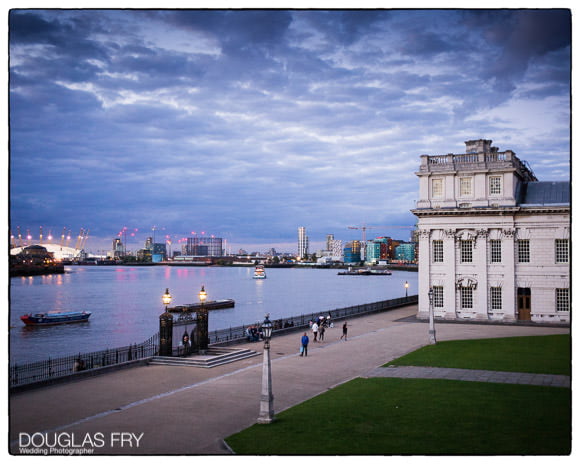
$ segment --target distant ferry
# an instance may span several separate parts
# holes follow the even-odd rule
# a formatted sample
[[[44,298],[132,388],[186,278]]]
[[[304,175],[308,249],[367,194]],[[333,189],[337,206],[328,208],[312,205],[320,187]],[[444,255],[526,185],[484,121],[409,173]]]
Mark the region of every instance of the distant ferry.
[[[266,279],[266,275],[265,270],[263,265],[257,265],[255,268],[253,276],[254,279]]]
[[[33,314],[29,314],[19,317],[26,325],[38,326],[41,325],[53,325],[87,321],[92,313],[88,311],[81,311],[60,312],[56,311],[54,312],[39,313]]]

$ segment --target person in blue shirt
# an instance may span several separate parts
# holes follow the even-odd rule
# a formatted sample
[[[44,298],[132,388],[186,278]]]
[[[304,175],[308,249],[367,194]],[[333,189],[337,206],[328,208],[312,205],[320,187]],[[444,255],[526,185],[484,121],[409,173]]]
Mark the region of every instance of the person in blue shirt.
[[[301,339],[301,351],[300,356],[307,356],[307,351],[309,340],[309,338],[306,332],[304,332],[304,334]]]

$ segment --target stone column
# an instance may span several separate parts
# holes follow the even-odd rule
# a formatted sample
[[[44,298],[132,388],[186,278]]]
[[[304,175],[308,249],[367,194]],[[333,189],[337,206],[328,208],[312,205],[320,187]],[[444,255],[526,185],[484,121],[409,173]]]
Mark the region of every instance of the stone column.
[[[517,297],[515,275],[515,245],[514,241],[515,235],[515,229],[503,229],[502,234],[502,257],[504,280],[502,290],[502,307],[504,314],[504,320],[512,321],[517,319]]]
[[[488,319],[488,277],[487,254],[487,240],[489,231],[486,229],[479,229],[475,239],[474,261],[476,265],[476,278],[478,283],[475,292],[477,292],[476,304],[474,309],[476,313],[475,318],[478,320]]]
[[[448,229],[444,231],[444,263],[447,270],[445,278],[444,291],[444,301],[445,319],[456,319],[457,310],[456,306],[457,302],[455,280],[456,282],[456,244],[455,229]]]
[[[431,275],[431,256],[430,241],[431,231],[428,229],[423,229],[419,231],[419,259],[420,263],[418,287],[418,312],[417,317],[420,319],[427,319],[429,315],[429,305],[428,292],[430,287]]]

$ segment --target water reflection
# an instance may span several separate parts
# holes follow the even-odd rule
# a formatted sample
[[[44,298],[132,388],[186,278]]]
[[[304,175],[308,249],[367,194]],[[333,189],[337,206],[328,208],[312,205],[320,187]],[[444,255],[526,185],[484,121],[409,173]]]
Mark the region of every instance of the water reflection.
[[[172,305],[197,303],[199,290],[203,284],[210,300],[235,299],[235,308],[212,311],[209,320],[209,330],[232,327],[263,320],[264,314],[270,313],[272,321],[302,314],[324,313],[335,308],[405,296],[404,282],[409,281],[409,295],[416,294],[417,273],[393,272],[392,276],[381,277],[337,276],[336,270],[286,269],[269,268],[266,280],[252,279],[253,269],[245,267],[189,267],[152,266],[142,267],[89,266],[73,266],[63,275],[46,278],[39,277],[14,278],[10,279],[10,357],[21,362],[97,350],[142,342],[158,331],[159,316],[164,310],[160,296],[168,286],[174,298]],[[25,328],[19,318],[27,312],[85,310],[93,312],[88,323],[34,328]]]

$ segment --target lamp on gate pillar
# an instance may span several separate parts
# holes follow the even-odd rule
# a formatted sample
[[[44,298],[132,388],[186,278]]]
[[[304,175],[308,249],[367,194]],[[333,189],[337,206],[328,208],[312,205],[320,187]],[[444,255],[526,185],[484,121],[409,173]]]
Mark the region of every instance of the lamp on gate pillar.
[[[405,297],[408,298],[408,292],[409,284],[407,280],[404,285],[405,289]]]
[[[271,366],[270,353],[270,340],[272,333],[273,326],[271,321],[269,319],[269,314],[267,314],[263,323],[262,324],[262,330],[264,341],[263,366],[262,375],[262,387],[260,403],[260,412],[257,422],[260,424],[268,424],[274,421],[273,399],[272,386]]]
[[[203,305],[207,297],[207,293],[205,290],[203,284],[199,293],[199,298],[202,305]]]
[[[205,354],[207,350],[208,346],[208,312],[204,304],[207,297],[207,294],[203,285],[198,295],[200,302],[200,308],[197,313],[198,346],[200,354]]]
[[[173,315],[168,310],[168,305],[172,302],[172,297],[167,288],[165,293],[162,296],[162,301],[165,307],[165,312],[160,315],[159,320],[160,345],[159,350],[159,356],[172,356]]]
[[[432,286],[429,290],[428,294],[429,300],[429,343],[432,344],[436,344],[436,336],[434,324],[434,320],[433,297],[433,290]]]

